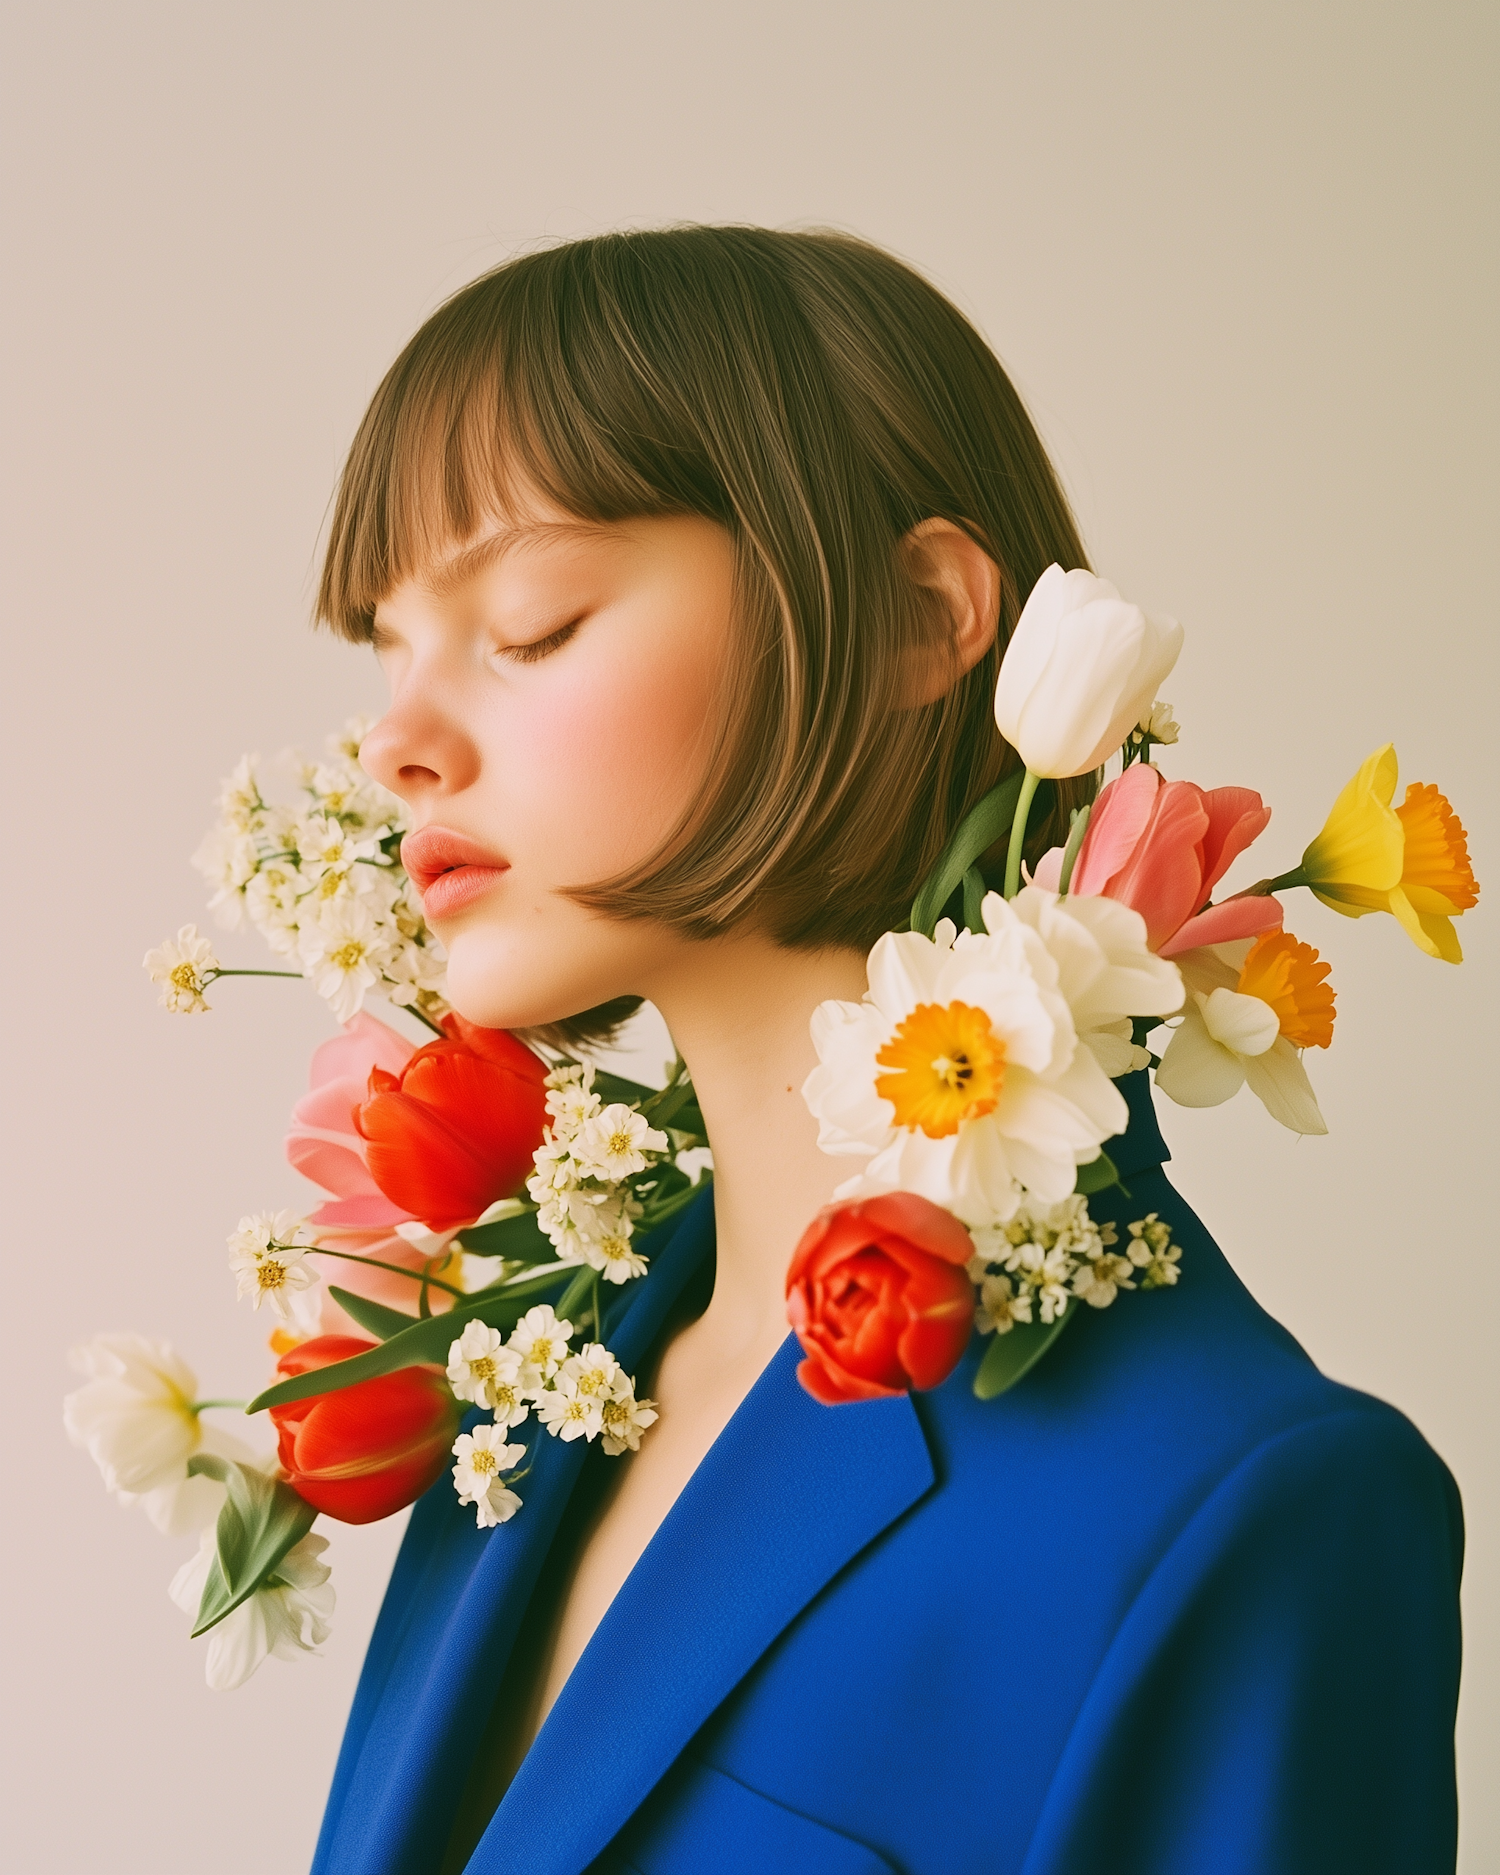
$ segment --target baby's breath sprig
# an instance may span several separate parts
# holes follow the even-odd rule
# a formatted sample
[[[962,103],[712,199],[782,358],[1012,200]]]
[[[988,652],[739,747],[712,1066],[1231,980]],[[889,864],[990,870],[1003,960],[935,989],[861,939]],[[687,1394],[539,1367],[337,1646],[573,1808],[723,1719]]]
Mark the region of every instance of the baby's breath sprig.
[[[1128,1242],[1119,1249],[1117,1227],[1091,1218],[1086,1196],[1076,1192],[1053,1206],[1038,1202],[1028,1194],[1010,1222],[971,1231],[976,1250],[968,1268],[979,1289],[976,1323],[982,1334],[1007,1334],[1016,1326],[1059,1322],[1074,1298],[1100,1310],[1111,1305],[1122,1290],[1147,1289],[1176,1285],[1182,1249],[1172,1242],[1171,1229],[1154,1212],[1128,1226]]]
[[[147,956],[146,968],[163,987],[162,1003],[176,1013],[202,1013],[209,1007],[203,993],[220,975],[302,976],[310,980],[341,1023],[352,1019],[372,991],[403,1007],[436,1033],[446,1009],[444,954],[400,861],[400,844],[408,826],[403,805],[358,768],[357,751],[368,724],[358,717],[329,739],[325,761],[296,759],[300,798],[286,804],[266,801],[253,756],[244,757],[220,788],[218,820],[194,858],[214,892],[209,904],[221,925],[234,930],[249,922],[294,968],[279,970],[230,969],[217,964],[210,942],[190,926]]]

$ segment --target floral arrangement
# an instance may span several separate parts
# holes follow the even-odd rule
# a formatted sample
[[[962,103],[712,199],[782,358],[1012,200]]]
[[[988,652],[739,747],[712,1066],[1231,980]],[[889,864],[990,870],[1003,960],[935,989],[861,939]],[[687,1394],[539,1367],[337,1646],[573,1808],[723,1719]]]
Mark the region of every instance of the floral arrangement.
[[[864,1001],[823,1003],[812,1019],[819,1064],[803,1087],[824,1150],[859,1164],[804,1237],[788,1270],[788,1312],[805,1354],[798,1375],[815,1398],[833,1404],[943,1384],[975,1332],[994,1337],[975,1372],[974,1392],[991,1399],[1027,1374],[1084,1306],[1109,1308],[1122,1291],[1171,1289],[1181,1277],[1181,1250],[1154,1212],[1118,1228],[1090,1216],[1089,1197],[1121,1182],[1104,1147],[1128,1122],[1118,1078],[1148,1068],[1161,1091],[1184,1106],[1217,1106],[1247,1084],[1276,1120],[1303,1135],[1327,1131],[1302,1057],[1332,1042],[1336,999],[1319,952],[1284,929],[1283,891],[1302,886],[1348,917],[1387,911],[1427,955],[1461,961],[1453,920],[1478,901],[1464,830],[1438,788],[1414,782],[1396,807],[1397,755],[1387,744],[1362,763],[1295,867],[1214,902],[1229,868],[1267,828],[1272,812],[1254,790],[1166,779],[1152,752],[1177,741],[1178,726],[1157,692],[1181,651],[1182,627],[1147,615],[1090,572],[1050,567],[1035,585],[1004,656],[994,705],[998,728],[1024,764],[973,807],[916,898],[907,928],[882,935],[870,953]],[[1022,854],[1031,802],[1045,782],[1098,771],[1117,756],[1121,769],[1023,883]],[[989,890],[979,860],[1004,841],[1003,891]]]
[[[222,786],[218,823],[196,855],[223,926],[254,926],[295,970],[228,967],[193,925],[146,956],[145,966],[169,1011],[201,1015],[221,977],[303,976],[327,1002],[342,1031],[314,1052],[308,1094],[296,1105],[285,1144],[290,1162],[329,1194],[307,1217],[286,1210],[244,1216],[227,1242],[239,1296],[272,1318],[273,1382],[252,1402],[201,1397],[196,1376],[171,1348],[135,1334],[100,1335],[73,1353],[86,1382],[64,1402],[68,1433],[95,1458],[111,1493],[171,1535],[199,1537],[168,1591],[207,1642],[206,1678],[215,1689],[240,1685],[269,1655],[294,1659],[327,1639],[335,1598],[316,1517],[360,1525],[400,1512],[450,1468],[456,1493],[487,1529],[514,1516],[536,1436],[595,1442],[610,1457],[636,1450],[657,1414],[607,1348],[612,1298],[649,1268],[640,1243],[701,1190],[706,1133],[681,1060],[656,1091],[463,1019],[444,1000],[444,957],[400,860],[403,806],[364,777],[354,760],[365,725],[355,720],[331,740],[324,763],[299,762],[300,802],[269,806],[251,757]],[[211,1417],[222,1410],[267,1414],[276,1448],[258,1454]],[[431,1038],[418,1046],[364,1006],[372,994],[407,1010]]]
[[[1106,580],[1052,566],[1032,590],[1000,669],[995,720],[1022,763],[969,811],[916,897],[907,926],[878,939],[861,1003],[825,1002],[811,1018],[819,1064],[803,1087],[823,1147],[853,1169],[798,1244],[787,1274],[788,1317],[801,1345],[800,1382],[831,1406],[943,1385],[980,1335],[974,1393],[994,1399],[1029,1373],[1079,1313],[1182,1280],[1182,1251],[1155,1212],[1119,1226],[1091,1215],[1089,1199],[1121,1183],[1105,1147],[1129,1119],[1118,1079],[1147,1068],[1164,1094],[1188,1106],[1220,1105],[1247,1084],[1277,1121],[1303,1134],[1326,1131],[1302,1057],[1332,1042],[1336,999],[1318,952],[1285,930],[1281,893],[1300,886],[1348,917],[1388,912],[1427,955],[1460,961],[1453,921],[1478,901],[1463,827],[1435,786],[1411,783],[1398,807],[1396,752],[1387,744],[1363,762],[1296,866],[1215,901],[1222,881],[1271,820],[1258,792],[1166,778],[1153,756],[1179,733],[1157,691],[1179,655],[1182,628],[1128,604]],[[443,956],[401,862],[404,810],[357,769],[358,721],[301,771],[298,802],[268,806],[248,757],[223,786],[218,824],[197,856],[222,924],[257,928],[291,969],[229,968],[192,925],[145,958],[167,1009],[198,1015],[222,976],[304,976],[326,1000],[342,1031],[318,1049],[286,1140],[289,1160],[330,1195],[315,1211],[245,1216],[228,1242],[240,1296],[274,1315],[275,1380],[251,1402],[200,1398],[195,1376],[171,1349],[133,1334],[100,1335],[74,1355],[88,1379],[65,1403],[68,1431],[97,1460],[109,1491],[170,1534],[200,1536],[169,1590],[207,1642],[208,1683],[237,1686],[270,1654],[293,1659],[326,1639],[334,1599],[315,1518],[362,1524],[400,1511],[450,1468],[458,1496],[486,1530],[516,1514],[537,1438],[586,1439],[613,1456],[636,1450],[657,1414],[607,1348],[613,1297],[649,1272],[642,1242],[703,1188],[704,1122],[680,1057],[656,1091],[466,1021],[444,1000]],[[1047,782],[1102,770],[1117,757],[1121,768],[1028,876],[1021,860],[1032,801]],[[204,1415],[230,1408],[269,1414],[277,1449],[259,1456]],[[418,1046],[364,1007],[373,993],[402,1008],[432,1037]],[[981,862],[1004,851],[999,891]]]

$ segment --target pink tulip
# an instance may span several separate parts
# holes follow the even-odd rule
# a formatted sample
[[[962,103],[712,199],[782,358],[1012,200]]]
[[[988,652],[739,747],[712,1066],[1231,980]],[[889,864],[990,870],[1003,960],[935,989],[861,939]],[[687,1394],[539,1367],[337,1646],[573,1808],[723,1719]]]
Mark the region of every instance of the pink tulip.
[[[399,1075],[416,1049],[413,1044],[363,1010],[344,1025],[344,1034],[321,1045],[312,1056],[309,1092],[297,1103],[284,1147],[292,1166],[335,1196],[311,1214],[312,1224],[383,1233],[413,1216],[385,1196],[368,1170],[366,1143],[355,1127],[354,1110],[366,1097],[372,1068]]]
[[[1166,781],[1152,765],[1138,762],[1102,790],[1094,807],[1069,885],[1070,895],[1108,897],[1136,909],[1146,922],[1148,947],[1167,959],[1197,947],[1228,942],[1280,928],[1284,909],[1274,897],[1235,898],[1209,908],[1212,891],[1232,863],[1263,832],[1271,813],[1254,790],[1232,787],[1204,790],[1187,781]],[[1056,848],[1036,867],[1036,883],[1056,890],[1062,855]]]
[[[396,1233],[394,1226],[412,1221],[412,1215],[383,1195],[368,1169],[366,1143],[355,1128],[354,1110],[367,1096],[372,1069],[399,1075],[416,1050],[414,1044],[364,1010],[344,1025],[344,1033],[320,1046],[312,1056],[309,1092],[297,1103],[284,1146],[294,1168],[335,1196],[309,1214],[319,1242],[345,1253],[420,1272],[435,1245],[429,1238],[416,1245]],[[327,1281],[391,1307],[414,1313],[419,1292],[418,1283],[390,1271],[341,1260],[323,1265]],[[363,1332],[326,1293],[321,1320],[324,1333]],[[432,1290],[428,1302],[436,1314],[451,1304],[445,1292]]]

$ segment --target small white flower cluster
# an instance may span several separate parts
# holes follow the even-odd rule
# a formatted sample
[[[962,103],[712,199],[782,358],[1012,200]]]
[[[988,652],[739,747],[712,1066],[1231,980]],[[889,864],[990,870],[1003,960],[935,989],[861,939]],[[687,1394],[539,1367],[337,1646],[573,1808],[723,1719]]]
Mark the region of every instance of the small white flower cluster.
[[[397,1004],[413,1004],[434,1020],[444,1012],[445,955],[425,923],[419,898],[399,862],[399,845],[406,826],[404,806],[357,767],[358,745],[368,725],[357,717],[328,742],[328,759],[319,763],[300,762],[301,800],[294,804],[269,804],[263,799],[253,757],[244,757],[222,786],[218,821],[193,859],[215,891],[210,902],[221,925],[238,929],[247,919],[280,955],[294,960],[343,1023],[359,1011],[367,993],[377,989]],[[202,1008],[201,1001],[167,1006]]]
[[[236,1276],[239,1297],[250,1296],[256,1310],[267,1300],[284,1323],[304,1337],[319,1333],[321,1293],[318,1274],[308,1262],[308,1251],[317,1244],[313,1233],[295,1213],[285,1210],[246,1215],[229,1238],[230,1266]]]
[[[633,1227],[642,1210],[626,1182],[672,1150],[667,1133],[652,1128],[640,1112],[623,1102],[606,1106],[593,1087],[593,1064],[568,1063],[547,1075],[547,1108],[552,1120],[536,1153],[527,1191],[538,1207],[538,1222],[563,1260],[581,1261],[600,1271],[608,1282],[621,1284],[644,1273],[647,1263],[632,1247]]]
[[[508,1479],[528,1453],[524,1443],[507,1443],[506,1433],[524,1422],[532,1412],[551,1435],[567,1441],[599,1438],[605,1452],[613,1457],[639,1448],[641,1435],[658,1417],[653,1401],[635,1398],[634,1383],[607,1348],[596,1342],[571,1351],[572,1323],[558,1320],[550,1305],[529,1309],[507,1340],[493,1327],[471,1320],[450,1347],[447,1374],[455,1396],[493,1412],[493,1422],[460,1435],[452,1448],[457,1461],[452,1473],[460,1502],[475,1506],[478,1526],[486,1529],[508,1520],[522,1505]]]
[[[1028,1194],[1009,1223],[972,1230],[975,1252],[967,1270],[980,1289],[975,1322],[982,1333],[1008,1333],[1016,1324],[1051,1323],[1063,1315],[1072,1296],[1095,1308],[1109,1307],[1121,1290],[1135,1290],[1137,1272],[1145,1289],[1176,1284],[1181,1250],[1171,1242],[1171,1229],[1153,1213],[1131,1225],[1124,1255],[1114,1248],[1118,1240],[1114,1224],[1099,1225],[1090,1217],[1086,1196],[1075,1193],[1055,1205],[1040,1204]]]

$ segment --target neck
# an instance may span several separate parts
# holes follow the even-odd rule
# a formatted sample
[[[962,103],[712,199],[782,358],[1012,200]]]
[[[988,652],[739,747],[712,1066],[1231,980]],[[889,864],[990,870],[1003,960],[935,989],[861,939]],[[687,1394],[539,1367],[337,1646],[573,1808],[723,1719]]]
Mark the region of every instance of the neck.
[[[816,1124],[801,1098],[801,1084],[817,1062],[808,1027],[815,1006],[826,999],[859,1000],[866,988],[865,956],[849,949],[791,952],[763,938],[738,937],[685,946],[646,993],[658,1006],[691,1072],[713,1150],[717,1265],[714,1294],[701,1326],[728,1362],[769,1360],[787,1333],[784,1292],[786,1267],[802,1233],[854,1166],[818,1151]]]

